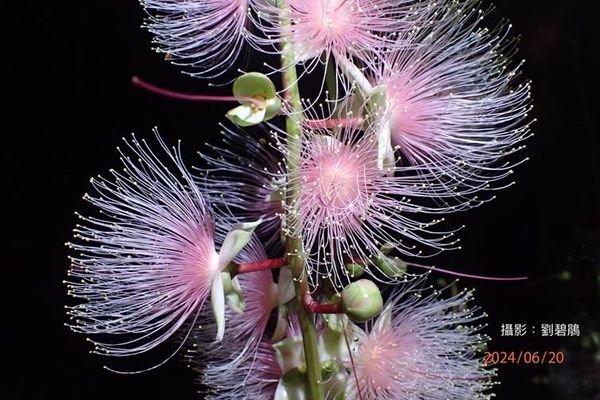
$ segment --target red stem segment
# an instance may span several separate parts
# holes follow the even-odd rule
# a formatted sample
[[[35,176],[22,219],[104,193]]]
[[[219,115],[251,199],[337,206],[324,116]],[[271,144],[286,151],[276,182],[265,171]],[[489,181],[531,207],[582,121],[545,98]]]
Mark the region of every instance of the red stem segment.
[[[276,258],[274,259],[269,259],[261,260],[256,262],[248,263],[234,263],[234,273],[239,274],[248,273],[273,269],[279,268],[289,264],[285,258]]]
[[[351,118],[340,118],[318,119],[308,119],[304,121],[307,126],[311,129],[329,129],[341,127],[351,128],[355,128],[359,126],[365,121],[359,117],[353,117]]]
[[[303,299],[304,305],[306,309],[313,313],[318,314],[339,314],[343,313],[342,307],[341,303],[329,304],[321,304],[316,301],[309,292],[306,292]]]
[[[264,103],[252,97],[240,96],[224,96],[202,95],[181,93],[159,87],[144,81],[135,75],[132,79],[133,84],[147,91],[163,96],[182,100],[195,101],[205,101],[228,102],[248,102],[252,103],[258,107],[264,107]]]

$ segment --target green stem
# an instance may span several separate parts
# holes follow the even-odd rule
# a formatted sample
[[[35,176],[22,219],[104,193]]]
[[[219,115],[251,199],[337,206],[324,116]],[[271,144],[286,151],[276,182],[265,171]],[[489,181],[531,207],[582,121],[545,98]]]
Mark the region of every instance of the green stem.
[[[302,241],[301,237],[295,237],[294,228],[297,223],[297,213],[293,211],[286,214],[286,223],[288,231],[285,244],[288,262],[295,282],[296,300],[307,370],[307,384],[309,399],[314,400],[324,400],[324,395],[321,383],[322,378],[317,343],[317,337],[314,325],[314,315],[304,308],[304,295],[309,292],[308,280],[304,268]],[[285,89],[285,99],[288,103],[290,115],[286,118],[287,144],[287,162],[288,182],[298,182],[298,170],[300,157],[302,133],[300,125],[302,117],[301,112],[302,108],[297,81],[297,75],[292,47],[290,42],[283,44],[281,51],[282,53],[281,59],[283,70],[283,85]],[[297,206],[299,194],[298,189],[288,184],[286,195],[286,203],[290,210]],[[287,5],[281,4],[283,15],[287,12]],[[289,20],[285,19],[282,24],[289,24]]]

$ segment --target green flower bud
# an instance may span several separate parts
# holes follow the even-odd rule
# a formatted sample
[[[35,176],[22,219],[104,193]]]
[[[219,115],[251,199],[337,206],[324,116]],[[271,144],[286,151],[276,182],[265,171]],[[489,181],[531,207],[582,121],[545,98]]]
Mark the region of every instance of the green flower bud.
[[[358,264],[352,263],[350,264],[345,264],[345,268],[350,276],[351,278],[363,276],[364,272],[364,267]]]
[[[237,78],[233,85],[233,94],[237,97],[250,97],[263,104],[259,106],[255,103],[246,101],[241,101],[241,105],[231,110],[226,114],[227,118],[237,125],[243,127],[251,126],[270,119],[274,117],[280,113],[282,104],[280,99],[278,98],[275,86],[272,82],[266,75],[256,72],[249,72]]]
[[[392,258],[384,256],[375,260],[374,262],[376,266],[382,273],[391,278],[395,278],[400,277],[405,273],[407,268],[407,264],[402,260],[396,257]]]
[[[383,300],[380,292],[378,288],[372,281],[365,279],[361,279],[347,286],[342,292],[342,307],[345,314],[354,321],[361,322],[367,321],[381,312],[383,308]]]

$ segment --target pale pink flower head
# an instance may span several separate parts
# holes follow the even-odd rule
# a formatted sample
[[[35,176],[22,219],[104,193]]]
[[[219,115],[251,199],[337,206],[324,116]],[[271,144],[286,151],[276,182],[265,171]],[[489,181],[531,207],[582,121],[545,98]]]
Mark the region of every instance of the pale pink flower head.
[[[83,197],[97,209],[95,217],[78,215],[82,222],[75,227],[75,242],[67,245],[73,250],[68,283],[69,294],[83,302],[68,309],[73,330],[93,337],[96,353],[119,356],[139,354],[155,347],[173,335],[187,320],[196,318],[211,293],[211,285],[215,277],[220,275],[220,259],[215,247],[215,226],[211,212],[181,159],[179,149],[167,147],[157,135],[162,155],[155,154],[147,143],[136,139],[125,140],[126,148],[121,151],[122,171],[111,170],[112,178],[95,177],[90,181],[96,193]]]
[[[408,19],[413,27],[410,31],[399,32],[396,38],[401,45],[386,53],[375,63],[366,68],[365,72],[371,84],[385,86],[389,120],[392,144],[396,147],[400,165],[409,165],[419,170],[425,184],[433,183],[437,189],[433,196],[448,199],[453,198],[458,207],[482,204],[476,196],[480,191],[504,187],[511,183],[501,182],[512,173],[512,168],[523,161],[509,157],[526,146],[521,143],[531,135],[530,126],[532,119],[528,117],[531,106],[529,82],[521,82],[518,78],[522,62],[512,66],[511,59],[515,52],[515,40],[507,39],[510,27],[500,26],[492,30],[479,26],[485,12],[477,8],[480,3],[476,0],[444,0],[431,6],[429,12],[416,13]]]
[[[406,28],[403,17],[409,13],[408,0],[395,1],[385,0],[288,0],[287,8],[263,7],[261,15],[271,23],[262,27],[268,37],[291,43],[297,62],[318,58],[323,54],[346,57],[353,56],[362,57],[364,51],[382,49],[390,43],[389,35]],[[280,20],[288,20],[290,24],[281,24]]]
[[[264,338],[257,346],[251,357],[246,357],[239,363],[232,365],[226,358],[220,363],[212,364],[200,371],[199,384],[207,388],[201,391],[206,399],[240,399],[273,400],[282,372],[278,363],[273,345],[268,338]],[[239,341],[228,348],[230,352],[235,354],[236,350],[243,351],[243,343]]]
[[[382,256],[380,247],[393,242],[400,253],[408,255],[421,255],[421,246],[433,253],[454,247],[457,241],[452,238],[453,233],[436,231],[434,226],[443,220],[432,217],[439,210],[424,205],[427,195],[423,195],[413,176],[396,174],[396,168],[392,166],[382,169],[378,164],[378,142],[374,134],[376,127],[369,127],[362,131],[352,128],[335,128],[332,133],[324,129],[304,129],[299,164],[298,175],[292,178],[291,187],[298,192],[298,200],[286,208],[291,217],[287,235],[302,238],[307,258],[307,268],[315,285],[323,278],[332,280],[338,288],[344,287],[348,277],[343,264],[356,262],[367,265],[367,271],[372,273],[372,262]]]
[[[184,66],[191,75],[211,78],[219,75],[232,66],[237,59],[244,43],[248,4],[248,0],[204,0],[200,1],[178,0],[141,0],[142,4],[150,16],[146,26],[149,31],[155,35],[156,51],[163,53],[167,59],[172,59],[175,64]]]
[[[352,378],[348,390],[350,398],[360,398],[364,400],[453,399],[486,399],[492,396],[486,392],[493,384],[494,370],[484,367],[482,359],[475,350],[485,341],[485,336],[478,333],[482,326],[472,324],[485,315],[479,314],[477,308],[467,309],[472,293],[464,291],[447,299],[439,299],[436,292],[428,295],[419,290],[409,289],[401,292],[396,289],[388,304],[377,320],[363,332],[358,328],[358,339],[354,348]]]

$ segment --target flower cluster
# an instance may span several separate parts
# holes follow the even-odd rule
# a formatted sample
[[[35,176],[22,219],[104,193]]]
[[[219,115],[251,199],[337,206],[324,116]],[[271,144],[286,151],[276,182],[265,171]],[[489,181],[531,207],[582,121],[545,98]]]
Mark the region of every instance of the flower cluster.
[[[233,96],[179,94],[135,79],[134,84],[158,94],[190,100],[236,101],[241,103],[225,115],[236,126],[220,125],[221,144],[210,144],[200,153],[203,165],[192,171],[183,162],[179,146],[171,148],[156,134],[159,151],[133,136],[120,151],[123,170],[90,180],[95,193],[83,197],[95,209],[74,228],[67,288],[77,303],[67,307],[71,330],[87,335],[97,353],[110,356],[136,356],[169,342],[177,343],[169,358],[178,353],[197,372],[204,396],[217,399],[478,399],[491,397],[495,371],[484,366],[478,351],[485,342],[479,308],[470,306],[471,292],[465,290],[446,298],[411,268],[435,269],[412,260],[460,248],[456,234],[462,227],[447,226],[445,214],[477,207],[494,197],[487,193],[510,185],[513,168],[527,159],[518,155],[530,133],[530,83],[519,79],[522,63],[512,64],[516,46],[505,24],[490,30],[481,25],[487,11],[479,9],[479,0],[235,0],[142,0],[149,17],[145,25],[154,36],[157,50],[194,77],[215,78],[237,65],[236,61],[247,52],[280,57],[280,66],[265,65],[267,73],[247,72],[233,81]],[[284,78],[281,89],[270,79],[278,73]],[[315,96],[301,99],[303,83]],[[379,291],[383,285],[395,285],[388,293]]]

